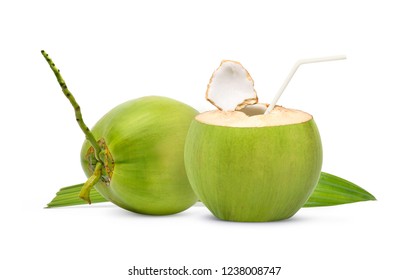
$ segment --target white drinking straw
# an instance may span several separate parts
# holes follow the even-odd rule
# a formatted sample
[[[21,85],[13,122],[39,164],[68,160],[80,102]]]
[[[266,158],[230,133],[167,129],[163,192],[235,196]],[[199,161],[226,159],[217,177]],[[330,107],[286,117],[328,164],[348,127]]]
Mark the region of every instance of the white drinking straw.
[[[305,59],[300,60],[296,62],[285,80],[280,89],[279,89],[272,102],[267,109],[264,114],[267,114],[271,112],[275,106],[280,97],[292,78],[299,67],[303,64],[321,62],[331,61],[338,60],[346,59],[346,55],[340,55],[336,56],[333,56],[317,58]]]

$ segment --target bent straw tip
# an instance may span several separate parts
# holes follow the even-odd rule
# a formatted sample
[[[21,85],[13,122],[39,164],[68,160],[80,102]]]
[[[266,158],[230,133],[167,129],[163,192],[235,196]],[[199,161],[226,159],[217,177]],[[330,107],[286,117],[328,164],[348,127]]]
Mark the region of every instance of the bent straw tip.
[[[336,55],[328,57],[329,62],[331,60],[343,60],[347,59],[347,56],[345,55]]]
[[[331,57],[335,58],[333,59],[347,59],[347,56],[345,55],[336,55]]]

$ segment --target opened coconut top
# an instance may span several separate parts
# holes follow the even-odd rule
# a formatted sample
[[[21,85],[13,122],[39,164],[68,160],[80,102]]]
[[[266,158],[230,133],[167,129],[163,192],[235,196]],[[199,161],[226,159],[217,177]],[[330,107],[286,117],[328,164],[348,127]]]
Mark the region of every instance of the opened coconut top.
[[[242,111],[224,111],[216,110],[203,113],[196,116],[196,120],[200,122],[212,125],[235,127],[256,127],[277,126],[295,124],[306,122],[312,119],[311,115],[300,110],[290,109],[279,106],[277,106],[268,114],[260,114],[248,115]],[[266,107],[263,106],[265,112]]]
[[[207,89],[206,95],[206,99],[215,106],[218,110],[203,113],[197,116],[196,120],[203,123],[214,125],[234,127],[258,127],[288,125],[306,122],[313,118],[310,114],[297,110],[289,109],[279,106],[275,106],[273,110],[267,113],[268,104],[258,103],[258,98],[254,86],[254,82],[247,70],[238,62],[229,60],[223,60],[221,64],[214,72],[210,79]]]

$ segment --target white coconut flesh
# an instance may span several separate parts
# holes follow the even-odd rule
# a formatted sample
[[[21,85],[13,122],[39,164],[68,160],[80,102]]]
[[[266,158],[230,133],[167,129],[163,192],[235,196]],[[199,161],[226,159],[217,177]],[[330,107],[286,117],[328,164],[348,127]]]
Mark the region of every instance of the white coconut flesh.
[[[245,107],[247,105],[254,104],[258,101],[256,92],[254,88],[254,82],[248,72],[240,63],[235,61],[225,60],[220,64],[219,68],[216,69],[211,78],[208,85],[206,95],[206,99],[214,105],[220,110],[227,111],[231,111],[238,110]]]
[[[265,106],[261,106],[258,114],[248,115],[241,111],[225,111],[215,110],[202,113],[196,116],[196,120],[202,123],[212,125],[232,127],[256,127],[279,126],[303,123],[312,119],[311,115],[300,110],[290,109],[279,106],[275,106],[273,110],[268,114],[264,115],[266,108]]]

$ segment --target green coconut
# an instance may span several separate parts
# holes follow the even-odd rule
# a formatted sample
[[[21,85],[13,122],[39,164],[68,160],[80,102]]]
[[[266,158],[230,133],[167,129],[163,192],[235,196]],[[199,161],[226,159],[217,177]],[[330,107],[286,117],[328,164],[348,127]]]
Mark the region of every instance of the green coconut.
[[[277,106],[268,114],[264,114],[267,106],[263,104],[250,106],[244,103],[249,100],[257,100],[254,89],[250,85],[254,85],[250,75],[240,75],[244,71],[239,63],[229,61],[227,65],[217,69],[210,80],[206,97],[214,102],[216,96],[223,101],[216,104],[218,110],[205,112],[196,116],[190,127],[186,140],[185,153],[185,166],[193,190],[206,207],[217,217],[223,220],[254,222],[272,221],[286,219],[292,216],[305,204],[318,182],[322,164],[322,147],[318,129],[312,116],[304,112]],[[240,78],[240,84],[235,82]]]
[[[149,96],[129,101],[117,106],[101,118],[91,130],[101,148],[100,159],[103,163],[100,180],[93,186],[104,198],[125,209],[138,213],[159,215],[176,213],[185,210],[194,204],[197,199],[190,186],[185,170],[183,158],[185,139],[189,126],[197,111],[185,104],[169,98],[156,96]],[[94,149],[87,139],[83,144],[81,151],[81,164],[86,175],[90,177],[94,174],[97,162]]]
[[[76,120],[86,137],[81,150],[81,164],[88,179],[79,193],[79,197],[91,204],[90,192],[93,187],[106,199],[122,208],[138,213],[154,215],[166,215],[180,212],[190,207],[196,202],[197,198],[191,188],[186,174],[183,157],[184,153],[185,140],[191,121],[198,112],[190,106],[170,98],[157,96],[150,96],[132,100],[119,105],[103,116],[91,130],[84,123],[80,108],[55,65],[46,53],[41,51],[54,73],[65,95],[75,110]]]

